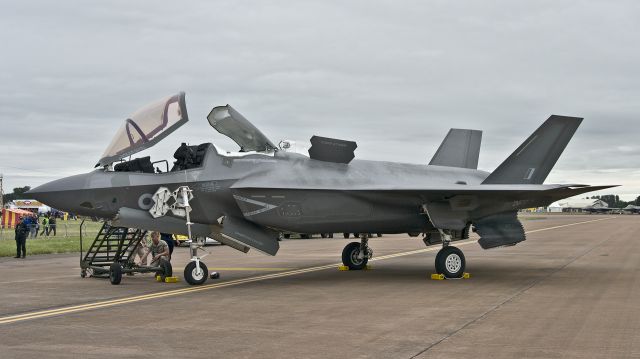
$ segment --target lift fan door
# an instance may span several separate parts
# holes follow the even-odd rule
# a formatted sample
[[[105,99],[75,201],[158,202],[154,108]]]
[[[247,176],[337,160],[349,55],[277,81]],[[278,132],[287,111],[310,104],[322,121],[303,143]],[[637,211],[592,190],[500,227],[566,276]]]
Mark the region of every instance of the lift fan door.
[[[267,137],[242,115],[229,105],[213,107],[207,118],[210,125],[220,133],[230,138],[240,146],[240,152],[254,151],[261,152],[272,151],[277,148]]]

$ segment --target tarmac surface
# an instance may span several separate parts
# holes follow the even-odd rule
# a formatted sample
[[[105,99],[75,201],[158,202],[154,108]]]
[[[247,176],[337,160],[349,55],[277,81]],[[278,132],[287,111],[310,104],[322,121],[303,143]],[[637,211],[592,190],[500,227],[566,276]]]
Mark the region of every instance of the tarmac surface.
[[[187,248],[178,248],[173,257],[174,270],[181,278],[179,283],[156,283],[152,274],[123,277],[122,284],[114,287],[106,279],[80,278],[77,255],[41,255],[24,259],[0,258],[0,358],[82,357],[87,358],[284,358],[640,358],[640,215],[536,215],[521,216],[528,240],[515,246],[484,251],[472,240],[454,243],[465,252],[470,279],[438,281],[429,279],[438,246],[425,247],[421,239],[396,234],[370,240],[375,255],[369,271],[339,271],[340,252],[348,240],[341,238],[283,241],[278,256],[271,257],[250,251],[248,255],[223,246],[207,247],[213,254],[203,259],[210,269],[221,272],[221,278],[193,288],[182,281],[182,269],[187,262]]]

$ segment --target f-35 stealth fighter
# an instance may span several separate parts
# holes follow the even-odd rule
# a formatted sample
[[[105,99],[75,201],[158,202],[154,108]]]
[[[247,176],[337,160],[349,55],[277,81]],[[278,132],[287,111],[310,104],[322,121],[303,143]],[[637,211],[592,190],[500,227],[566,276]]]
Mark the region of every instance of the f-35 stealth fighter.
[[[496,169],[490,173],[477,169],[482,131],[451,129],[428,165],[362,160],[353,159],[357,144],[352,141],[313,136],[308,156],[287,151],[277,146],[230,105],[214,107],[207,118],[213,128],[235,141],[240,147],[239,152],[227,152],[210,143],[191,146],[184,144],[176,151],[172,167],[165,161],[151,162],[149,157],[124,159],[155,144],[188,120],[184,93],[162,99],[138,111],[126,120],[99,161],[94,171],[53,181],[31,190],[33,197],[53,207],[82,215],[102,218],[118,226],[197,236],[208,236],[243,252],[253,249],[274,256],[279,248],[279,234],[283,232],[310,233],[361,233],[360,241],[347,244],[342,253],[342,262],[351,269],[363,269],[373,254],[368,242],[368,233],[397,233],[422,234],[426,245],[443,245],[435,260],[436,271],[450,278],[462,277],[465,267],[464,254],[451,243],[468,238],[470,229],[478,233],[480,246],[485,249],[514,245],[525,240],[525,233],[517,217],[517,209],[546,206],[560,199],[612,186],[542,184],[583,119],[552,115]],[[200,285],[207,277],[206,266],[200,261],[196,251],[192,251],[192,261],[185,271],[187,282]],[[163,172],[155,168],[163,163],[167,165]]]

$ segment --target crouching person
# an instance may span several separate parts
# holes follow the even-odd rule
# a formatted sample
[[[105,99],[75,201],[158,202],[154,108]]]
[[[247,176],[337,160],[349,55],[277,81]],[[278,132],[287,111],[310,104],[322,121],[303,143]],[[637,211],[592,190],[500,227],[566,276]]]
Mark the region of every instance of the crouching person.
[[[147,256],[151,253],[152,257],[150,265],[153,266],[159,266],[161,261],[164,260],[170,263],[170,252],[168,244],[163,240],[160,239],[160,232],[152,232],[151,237],[152,243],[147,249],[146,253],[142,256],[141,261],[146,262]]]

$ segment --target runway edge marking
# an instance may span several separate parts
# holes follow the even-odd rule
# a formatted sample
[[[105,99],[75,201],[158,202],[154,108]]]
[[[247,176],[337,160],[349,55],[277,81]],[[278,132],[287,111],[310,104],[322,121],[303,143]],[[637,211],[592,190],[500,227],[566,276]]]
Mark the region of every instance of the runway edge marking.
[[[172,290],[154,293],[96,302],[31,312],[15,315],[0,317],[0,325],[5,324],[28,320],[44,318],[86,311],[149,300],[203,291],[272,279],[319,271],[334,268],[341,263],[333,263],[325,265],[306,268],[234,280],[225,282]],[[438,250],[439,246],[386,255],[372,258],[371,261],[376,261],[423,253]],[[525,232],[526,234],[561,228],[616,218],[614,217],[607,217],[598,219],[539,229]],[[458,246],[475,243],[475,240],[468,240],[455,243]]]

